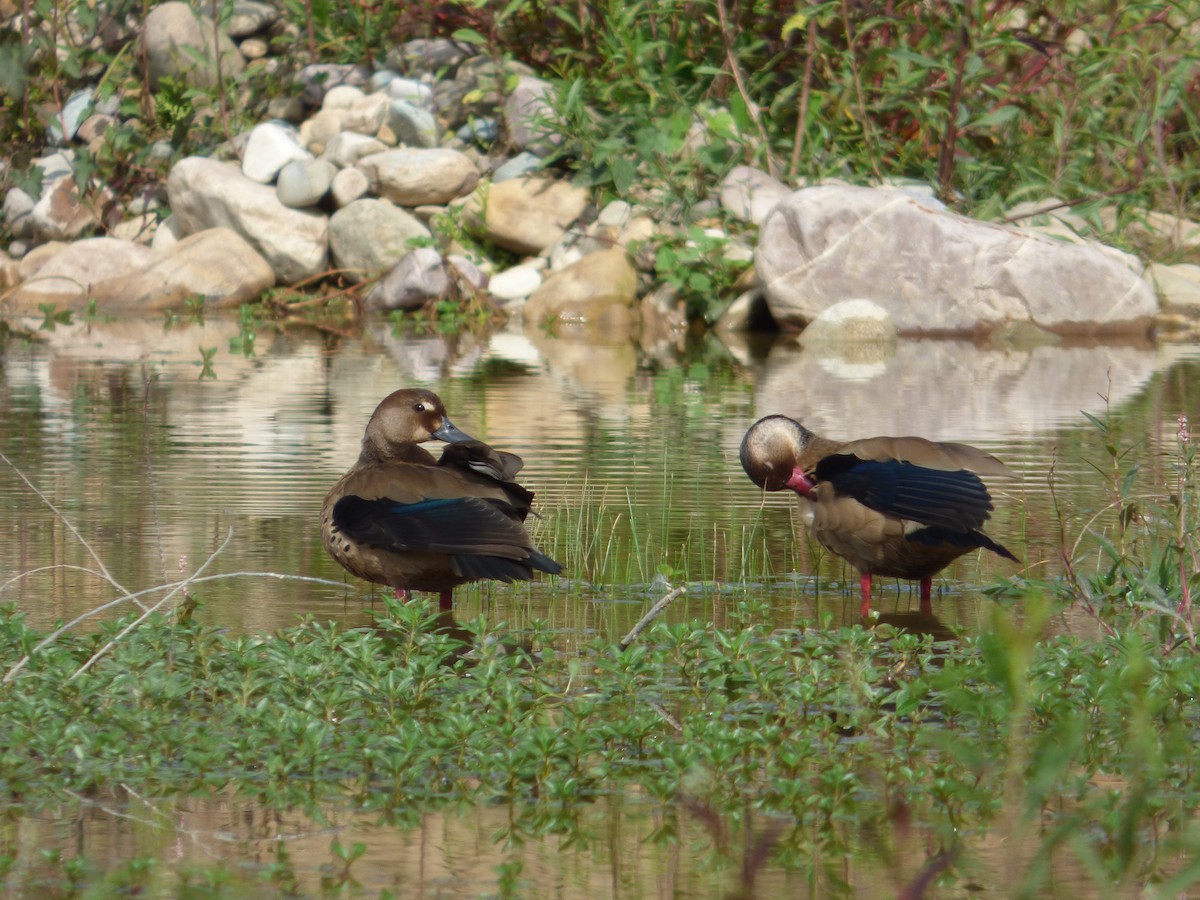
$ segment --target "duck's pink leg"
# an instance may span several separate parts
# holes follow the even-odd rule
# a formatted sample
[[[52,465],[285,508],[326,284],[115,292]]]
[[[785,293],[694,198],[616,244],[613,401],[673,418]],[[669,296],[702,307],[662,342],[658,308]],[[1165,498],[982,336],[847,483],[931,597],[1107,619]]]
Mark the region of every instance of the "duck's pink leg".
[[[869,616],[870,610],[870,602],[872,587],[872,575],[869,572],[860,574],[860,583],[862,598],[860,610],[860,617],[865,619]]]
[[[920,580],[920,614],[932,616],[931,593],[932,577],[928,577]]]
[[[451,612],[453,608],[452,590],[442,590],[439,595],[439,607],[441,612]]]

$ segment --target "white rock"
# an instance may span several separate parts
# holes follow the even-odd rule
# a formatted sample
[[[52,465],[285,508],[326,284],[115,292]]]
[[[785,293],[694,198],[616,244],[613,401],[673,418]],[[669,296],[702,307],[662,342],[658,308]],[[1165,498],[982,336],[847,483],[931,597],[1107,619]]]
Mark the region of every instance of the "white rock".
[[[338,171],[334,176],[331,186],[331,192],[336,207],[340,209],[359,199],[366,197],[370,189],[370,182],[366,175],[356,168],[349,168]]]
[[[388,81],[385,90],[392,99],[406,101],[423,109],[433,110],[433,89],[427,84],[409,78],[395,77]]]
[[[322,101],[321,110],[349,110],[364,99],[367,95],[360,87],[349,85],[338,85],[329,89]]]
[[[813,321],[827,307],[843,299],[868,298],[885,308],[901,331],[965,331],[1027,320],[1044,329],[1066,332],[1145,331],[1158,308],[1153,290],[1140,276],[1140,263],[1133,258],[1097,244],[1068,243],[1026,230],[967,219],[898,190],[826,186],[801,189],[779,203],[761,224],[755,266],[773,316],[782,324]]]
[[[1147,270],[1153,280],[1161,297],[1164,311],[1184,312],[1193,315],[1200,313],[1200,265],[1184,263],[1171,265],[1152,263]]]
[[[108,237],[82,239],[69,244],[51,244],[44,259],[29,260],[30,265],[22,264],[21,273],[28,278],[10,297],[9,311],[20,313],[33,313],[43,304],[51,304],[60,309],[83,309],[96,292],[107,285],[116,291],[154,260],[153,250],[139,244]]]
[[[384,152],[389,148],[375,137],[351,131],[342,131],[331,138],[326,144],[322,157],[341,169],[355,165],[362,157]]]
[[[470,192],[479,181],[478,171],[469,157],[455,150],[444,149],[399,148],[359,159],[358,166],[370,179],[373,189],[382,196],[400,205],[442,204]]]
[[[276,185],[276,194],[282,204],[292,208],[306,208],[317,204],[329,193],[334,175],[337,171],[333,164],[323,159],[314,160],[298,160],[288,163],[279,173]]]
[[[289,125],[272,122],[266,122],[256,126],[250,131],[242,159],[242,172],[247,177],[261,184],[270,184],[285,165],[296,160],[307,161],[313,157],[301,144],[297,131]]]
[[[503,301],[508,301],[524,299],[533,294],[542,283],[542,277],[539,271],[531,266],[523,265],[518,265],[493,275],[488,282],[487,289],[490,294]]]

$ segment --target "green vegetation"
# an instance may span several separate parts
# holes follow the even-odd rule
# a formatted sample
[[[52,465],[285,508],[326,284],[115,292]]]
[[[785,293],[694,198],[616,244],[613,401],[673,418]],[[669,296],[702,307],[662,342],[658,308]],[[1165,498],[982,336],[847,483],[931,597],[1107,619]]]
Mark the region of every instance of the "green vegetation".
[[[411,824],[424,811],[500,803],[512,806],[510,827],[497,840],[524,841],[555,834],[579,840],[588,805],[606,796],[637,791],[660,805],[664,826],[656,840],[670,840],[681,817],[701,815],[737,832],[771,822],[770,864],[799,869],[813,886],[838,886],[843,857],[898,858],[928,846],[927,856],[906,859],[914,876],[936,864],[943,884],[1004,883],[1018,895],[1037,896],[1057,865],[1083,872],[1096,887],[1158,885],[1166,897],[1198,879],[1198,839],[1189,815],[1200,799],[1192,780],[1194,720],[1188,709],[1200,678],[1191,653],[1165,653],[1155,629],[1114,616],[1117,633],[1097,642],[1038,637],[1050,607],[1030,596],[1022,618],[998,609],[994,632],[951,648],[914,635],[852,629],[768,632],[761,624],[765,610],[743,603],[732,627],[718,631],[696,622],[654,626],[624,651],[599,638],[577,655],[555,652],[554,637],[535,625],[525,637],[537,653],[512,648],[505,630],[476,623],[450,634],[422,606],[389,604],[376,629],[348,631],[313,621],[274,636],[240,636],[155,618],[116,642],[116,623],[89,637],[57,640],[35,654],[0,693],[3,784],[11,812],[124,789],[143,797],[235,790],[241,799],[280,809],[351,805]],[[0,621],[3,666],[10,671],[40,640],[9,611]],[[1011,842],[1015,865],[996,867],[983,850],[988,833]],[[81,676],[85,662],[111,640],[108,654]]]
[[[373,627],[353,628],[311,620],[274,634],[240,634],[196,621],[197,578],[174,609],[105,623],[90,635],[37,633],[11,609],[0,611],[0,782],[7,816],[20,818],[60,804],[217,795],[267,810],[298,810],[317,819],[348,808],[397,828],[417,827],[426,814],[503,808],[496,844],[515,848],[553,836],[570,847],[595,844],[611,826],[605,804],[636,799],[656,825],[638,839],[664,844],[701,838],[715,883],[749,896],[756,876],[788,871],[824,895],[851,892],[847,863],[890,873],[894,893],[928,882],[955,896],[987,884],[1014,896],[1043,896],[1088,885],[1097,894],[1179,895],[1200,879],[1193,699],[1200,688],[1190,610],[1200,520],[1196,511],[1195,445],[1183,419],[1167,467],[1171,484],[1146,489],[1143,458],[1108,420],[1096,420],[1103,452],[1096,465],[1111,488],[1111,503],[1086,523],[1092,543],[1064,540],[1068,577],[1055,581],[1011,580],[997,587],[991,622],[978,636],[945,641],[887,626],[774,628],[755,570],[727,589],[723,624],[672,616],[623,641],[618,631],[586,638],[535,619],[516,631],[499,621],[455,623],[420,603],[383,602]],[[651,580],[659,560],[690,568],[703,548],[674,547],[668,520],[584,502],[575,534],[542,535],[579,578]],[[38,868],[36,884],[68,894],[120,883],[131,889],[154,882],[156,860],[136,856],[102,872],[103,862],[61,853]],[[332,836],[327,886],[352,890],[364,848]],[[34,887],[31,877],[0,840],[0,874],[10,888]],[[1057,617],[1080,611],[1096,623],[1096,639],[1058,633]],[[690,373],[664,373],[654,392],[670,396],[691,380],[714,377],[700,361]],[[178,875],[220,889],[233,871],[216,865]],[[291,872],[282,857],[253,876],[284,891]],[[509,861],[496,873],[498,889],[520,895],[520,863]],[[614,557],[632,555],[638,570],[619,570]]]
[[[265,115],[266,102],[290,82],[286,68],[327,61],[381,64],[399,43],[414,37],[453,37],[495,59],[495,85],[504,90],[505,62],[525,62],[559,88],[554,128],[565,140],[550,166],[568,171],[599,194],[638,201],[685,233],[723,175],[738,163],[754,164],[794,183],[831,178],[860,182],[907,178],[935,186],[943,201],[981,219],[1000,217],[1020,201],[1058,199],[1105,237],[1128,245],[1144,239],[1138,225],[1151,210],[1186,215],[1193,209],[1200,168],[1198,9],[1192,4],[1154,0],[1117,4],[1083,0],[1033,6],[1008,0],[784,3],[717,0],[643,0],[586,5],[564,2],[422,4],[386,0],[363,8],[311,2],[285,4],[292,35],[272,38],[284,71],[271,71],[259,60],[208,93],[167,80],[152,91],[139,68],[133,33],[114,42],[90,39],[114,22],[146,14],[137,4],[105,4],[105,15],[83,3],[35,4],[26,33],[0,34],[0,134],[12,150],[11,183],[36,181],[28,166],[74,89],[98,84],[97,97],[121,96],[122,116],[93,147],[77,147],[75,166],[83,202],[102,208],[105,184],[123,201],[161,183],[173,157],[210,151]],[[683,265],[712,259],[711,248],[689,237],[664,245],[657,269],[667,280],[680,280]],[[709,319],[719,306],[709,298],[723,286],[682,284],[691,315]],[[434,223],[440,247],[461,236],[452,216]],[[224,18],[232,5],[212,4],[205,12]],[[1177,247],[1137,247],[1168,258]],[[715,281],[732,280],[722,263]],[[296,303],[273,305],[282,316]]]

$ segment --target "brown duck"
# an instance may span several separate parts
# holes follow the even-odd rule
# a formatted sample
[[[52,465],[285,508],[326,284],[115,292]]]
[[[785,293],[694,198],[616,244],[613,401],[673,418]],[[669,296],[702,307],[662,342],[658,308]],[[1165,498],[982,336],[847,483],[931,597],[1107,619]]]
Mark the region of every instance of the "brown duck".
[[[819,543],[859,570],[862,595],[861,616],[868,616],[873,575],[920,580],[921,613],[932,614],[930,598],[933,576],[958,557],[980,547],[1017,562],[1015,555],[980,531],[994,505],[979,475],[1015,476],[1000,460],[976,448],[961,443],[939,443],[916,437],[876,437],[842,443],[819,437],[784,415],[772,415],[759,420],[747,431],[740,448],[741,463],[749,478],[766,491],[793,489],[801,499],[804,518]]]
[[[535,571],[558,574],[562,566],[537,550],[522,524],[529,513],[534,494],[512,480],[523,466],[521,459],[470,437],[452,424],[439,397],[428,390],[406,389],[393,392],[378,405],[366,427],[358,460],[326,496],[322,512],[322,539],[330,555],[354,576],[393,588],[400,599],[413,590],[439,592],[442,611],[451,609],[453,588],[466,582],[487,579],[509,582],[531,579]],[[431,440],[447,441],[440,461],[418,444]]]

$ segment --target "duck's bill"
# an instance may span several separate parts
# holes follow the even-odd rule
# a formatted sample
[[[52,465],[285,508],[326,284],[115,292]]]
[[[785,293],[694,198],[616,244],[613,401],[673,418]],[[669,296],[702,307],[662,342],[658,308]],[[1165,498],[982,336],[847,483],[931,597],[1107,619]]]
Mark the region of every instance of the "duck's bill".
[[[448,443],[456,443],[466,441],[471,441],[475,439],[455,426],[448,418],[443,418],[441,426],[433,432],[433,437]]]

